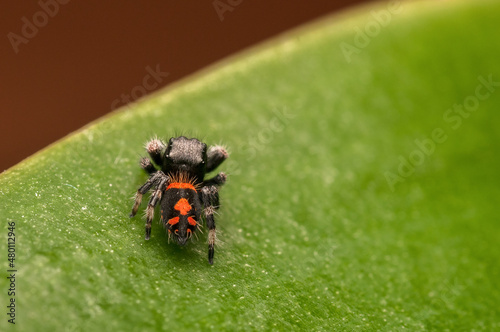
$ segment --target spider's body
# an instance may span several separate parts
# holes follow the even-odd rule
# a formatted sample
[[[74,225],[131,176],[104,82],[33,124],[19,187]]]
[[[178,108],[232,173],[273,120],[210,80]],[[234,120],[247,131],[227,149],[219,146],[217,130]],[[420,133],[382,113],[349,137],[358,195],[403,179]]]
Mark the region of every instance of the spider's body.
[[[207,152],[207,145],[196,139],[189,139],[182,136],[175,138],[171,138],[167,146],[162,141],[155,139],[147,143],[147,150],[153,162],[162,169],[157,170],[149,158],[143,158],[140,166],[150,174],[149,180],[138,189],[134,205],[132,210],[131,217],[135,215],[144,194],[153,189],[146,211],[146,224],[145,239],[149,240],[151,232],[151,224],[154,214],[155,206],[160,202],[161,210],[161,221],[169,233],[169,237],[173,235],[176,239],[179,245],[184,245],[187,241],[201,225],[202,214],[209,230],[209,263],[213,263],[215,236],[214,212],[219,206],[218,186],[225,183],[226,175],[222,172],[210,179],[204,180],[205,174],[217,168],[228,156],[226,150],[219,146],[213,146]]]

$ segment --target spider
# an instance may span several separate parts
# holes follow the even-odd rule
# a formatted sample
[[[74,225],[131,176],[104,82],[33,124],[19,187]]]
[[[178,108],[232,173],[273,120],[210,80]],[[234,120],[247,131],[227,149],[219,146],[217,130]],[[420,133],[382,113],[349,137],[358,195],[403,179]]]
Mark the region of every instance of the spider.
[[[180,136],[169,140],[168,145],[158,139],[154,139],[148,142],[146,146],[147,151],[154,164],[147,157],[141,159],[140,164],[143,169],[150,174],[148,181],[138,189],[130,217],[135,216],[142,200],[142,196],[152,189],[152,193],[146,211],[145,240],[149,240],[151,233],[151,225],[154,215],[155,206],[160,202],[161,210],[161,222],[168,231],[170,240],[172,235],[182,247],[201,226],[200,221],[203,214],[208,230],[208,262],[213,265],[216,230],[214,216],[215,211],[219,208],[219,187],[226,182],[226,174],[221,172],[212,178],[204,180],[206,173],[213,171],[229,156],[227,152],[222,146],[212,146],[207,150],[207,145],[195,138],[190,139]],[[155,163],[160,169],[155,168]]]

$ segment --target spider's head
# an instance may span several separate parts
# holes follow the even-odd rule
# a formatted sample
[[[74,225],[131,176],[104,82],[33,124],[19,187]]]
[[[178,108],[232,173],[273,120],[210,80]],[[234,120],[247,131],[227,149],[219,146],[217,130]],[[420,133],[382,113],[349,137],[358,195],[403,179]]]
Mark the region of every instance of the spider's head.
[[[195,138],[189,139],[183,136],[175,138],[171,138],[165,151],[165,162],[168,169],[173,173],[183,173],[202,179],[205,172],[207,157],[207,145]]]

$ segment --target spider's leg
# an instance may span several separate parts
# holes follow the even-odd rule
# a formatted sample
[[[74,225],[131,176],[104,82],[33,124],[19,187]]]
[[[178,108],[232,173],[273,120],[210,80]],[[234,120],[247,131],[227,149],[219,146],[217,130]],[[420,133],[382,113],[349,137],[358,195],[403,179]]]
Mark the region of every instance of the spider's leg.
[[[214,217],[215,210],[219,208],[219,199],[218,188],[214,185],[210,185],[208,186],[204,186],[201,190],[201,196],[202,202],[204,206],[204,214],[208,230],[209,230],[208,237],[208,260],[210,264],[213,264],[214,252],[214,246],[216,238],[216,229]]]
[[[149,158],[145,157],[140,160],[140,165],[147,173],[151,175],[157,171],[157,170]]]
[[[216,185],[218,186],[222,185],[226,182],[227,176],[225,173],[221,172],[217,174],[217,175],[210,179],[203,181],[202,186],[212,186]]]
[[[147,151],[149,154],[154,163],[161,167],[163,164],[163,154],[166,146],[165,145],[161,140],[157,139],[152,139],[154,140],[149,141],[146,146]]]
[[[157,171],[157,172],[152,174],[152,175],[145,184],[140,187],[137,192],[135,197],[135,201],[130,216],[131,217],[135,216],[142,200],[142,196],[150,190],[153,186],[157,186],[159,184],[160,180],[166,178],[168,182],[168,177],[162,172],[161,171]]]
[[[207,163],[206,172],[210,172],[217,168],[224,160],[228,158],[228,154],[225,148],[221,146],[217,145],[218,146],[211,146],[208,151],[207,154]]]
[[[151,226],[154,215],[154,211],[155,207],[161,199],[163,191],[165,190],[168,182],[168,178],[162,178],[156,189],[150,198],[148,205],[146,209],[146,215],[145,236],[145,240],[149,240],[151,232]]]

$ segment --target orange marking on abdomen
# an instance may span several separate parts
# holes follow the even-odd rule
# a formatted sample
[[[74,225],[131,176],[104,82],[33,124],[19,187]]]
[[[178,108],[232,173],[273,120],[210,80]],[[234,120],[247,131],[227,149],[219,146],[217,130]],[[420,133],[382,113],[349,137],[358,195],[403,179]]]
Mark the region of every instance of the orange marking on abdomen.
[[[179,217],[175,217],[170,219],[169,218],[168,224],[173,225],[177,224],[179,221]]]
[[[194,226],[198,225],[197,224],[196,220],[192,217],[188,217],[187,219],[190,225]]]
[[[196,191],[195,187],[190,183],[178,182],[174,182],[169,184],[166,190],[171,189],[190,189]]]
[[[182,198],[175,204],[174,209],[180,211],[181,216],[182,215],[186,215],[192,208],[187,199],[183,198]]]

